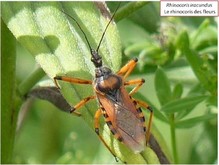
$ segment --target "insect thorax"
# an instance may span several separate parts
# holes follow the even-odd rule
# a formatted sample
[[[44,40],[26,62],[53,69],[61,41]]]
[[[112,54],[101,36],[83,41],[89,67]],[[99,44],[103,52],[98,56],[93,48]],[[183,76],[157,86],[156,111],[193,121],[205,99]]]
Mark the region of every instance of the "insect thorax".
[[[100,91],[100,92],[108,94],[109,93],[113,93],[119,89],[122,85],[122,78],[119,76],[115,74],[113,74],[111,70],[107,67],[98,67],[100,68],[96,68],[95,72],[96,74],[95,78],[96,90]]]

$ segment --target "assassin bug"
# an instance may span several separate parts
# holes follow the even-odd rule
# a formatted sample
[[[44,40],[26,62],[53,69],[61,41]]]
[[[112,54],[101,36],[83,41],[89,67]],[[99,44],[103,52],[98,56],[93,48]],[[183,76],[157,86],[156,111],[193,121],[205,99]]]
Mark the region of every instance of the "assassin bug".
[[[94,118],[94,123],[95,131],[100,139],[113,155],[115,156],[112,151],[99,133],[99,120],[101,115],[103,115],[108,126],[115,138],[117,139],[131,149],[133,152],[138,153],[144,150],[145,147],[149,141],[151,124],[152,122],[153,112],[151,107],[145,102],[134,99],[132,95],[136,93],[143,84],[145,82],[144,79],[139,79],[126,81],[126,79],[134,69],[137,63],[137,58],[131,60],[116,73],[113,73],[109,67],[103,66],[102,59],[98,52],[102,41],[107,29],[114,17],[117,10],[119,9],[119,5],[105,28],[100,40],[98,46],[96,50],[92,49],[90,44],[85,33],[79,24],[74,18],[69,15],[65,13],[69,17],[74,20],[74,21],[80,29],[84,36],[90,51],[91,55],[91,60],[95,66],[95,76],[93,81],[63,76],[58,76],[54,77],[54,81],[57,87],[59,87],[57,81],[60,80],[72,83],[81,84],[88,84],[93,86],[94,91],[95,95],[87,97],[82,100],[72,108],[70,112],[72,113],[74,112],[91,100],[97,99],[99,103],[99,108],[96,112]],[[150,115],[147,130],[145,124],[145,118],[140,107],[150,110]],[[129,85],[137,85],[129,93],[124,87]]]

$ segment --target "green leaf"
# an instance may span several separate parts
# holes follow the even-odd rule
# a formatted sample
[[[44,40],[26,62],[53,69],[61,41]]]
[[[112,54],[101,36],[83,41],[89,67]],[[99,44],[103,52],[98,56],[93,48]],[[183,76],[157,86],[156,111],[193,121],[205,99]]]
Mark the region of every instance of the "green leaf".
[[[177,112],[176,116],[175,114],[175,119],[178,120],[179,120],[190,114],[191,110],[193,107],[189,109],[185,109],[184,111]]]
[[[116,16],[115,19],[117,21],[122,20],[120,19],[126,18],[135,11],[139,9],[149,3],[150,2],[144,1],[138,1],[134,2],[130,2],[126,5],[125,5],[118,10],[120,11],[118,11]]]
[[[179,128],[189,128],[194,126],[202,122],[204,122],[212,119],[217,117],[217,115],[215,114],[207,114],[207,115],[196,117],[193,118],[180,121],[177,121],[176,123],[176,127]]]
[[[174,99],[179,99],[181,96],[183,92],[183,88],[182,84],[176,84],[173,90],[172,97]]]
[[[52,78],[58,73],[67,72],[77,70],[82,70],[89,71],[92,75],[94,72],[94,67],[90,60],[90,53],[86,44],[84,37],[74,22],[67,16],[60,11],[64,11],[76,19],[82,27],[89,39],[90,43],[95,50],[105,27],[109,20],[110,19],[102,16],[96,5],[92,5],[90,2],[85,3],[69,2],[65,3],[51,2],[31,2],[33,3],[25,2],[6,2],[2,4],[3,10],[2,15],[9,28],[21,44],[32,53],[45,71]],[[114,71],[119,69],[121,57],[121,52],[120,42],[118,39],[118,33],[114,24],[112,23],[107,31],[104,41],[101,46],[100,53],[103,56],[105,63],[109,65]],[[106,15],[108,13],[102,13]]]
[[[205,100],[208,96],[190,96],[188,97],[187,97],[180,99],[175,100],[168,103],[161,108],[161,112],[162,111],[166,113],[169,114],[177,112],[183,111],[187,109],[191,109],[201,102]]]
[[[204,31],[205,31],[207,27],[208,27],[210,22],[209,19],[205,19],[207,20],[204,20],[197,30],[195,32],[193,35],[194,35],[192,39],[192,44],[196,44],[200,42],[198,41],[199,42],[196,41],[198,37],[199,39],[200,34]]]
[[[155,86],[157,95],[159,100],[161,104],[162,105],[167,104],[171,99],[171,91],[170,84],[169,80],[166,75],[162,68],[158,68],[155,74]]]
[[[206,90],[208,90],[213,96],[217,95],[217,85],[216,87],[217,81],[217,74],[208,66],[204,63],[203,59],[201,59],[197,52],[190,49],[189,38],[188,34],[185,31],[181,33],[179,38],[178,44],[183,54],[184,54],[192,68],[194,73]]]
[[[124,48],[125,48],[124,52],[126,55],[130,55],[131,51],[130,51],[131,48],[133,50],[133,47],[136,48],[137,47],[139,51],[139,48],[145,48],[145,38],[149,39],[150,41],[150,37],[146,31],[141,27],[137,25],[131,21],[127,19],[125,19],[119,23],[118,26],[118,27],[120,31],[120,35],[123,42],[122,43]],[[138,31],[138,33],[130,33],[129,29],[132,29],[134,31]],[[132,51],[133,52],[135,53],[137,51]],[[131,47],[130,49],[128,48],[130,47]],[[128,27],[130,28],[127,28]]]
[[[16,88],[15,78],[16,62],[16,41],[11,33],[2,20],[1,21],[1,48],[2,46],[1,53],[1,93],[2,91],[1,98],[1,125],[2,130],[1,133],[1,145],[2,143],[1,150],[1,163],[5,164],[8,163],[13,163],[12,161],[12,157],[14,145],[14,140],[15,136],[16,128],[18,113],[20,105],[20,101],[17,97]]]
[[[36,60],[51,79],[57,75],[64,75],[86,79],[91,79],[94,74],[94,66],[90,60],[91,59],[90,50],[89,50],[83,35],[74,21],[64,14],[62,11],[66,12],[77,20],[87,36],[92,47],[96,49],[100,39],[106,26],[109,21],[110,17],[108,12],[102,3],[82,2],[81,3],[77,2],[2,2],[2,18],[18,41],[34,56]],[[100,48],[100,55],[102,56],[104,63],[110,67],[114,71],[119,69],[121,61],[121,47],[117,29],[115,24],[111,22]],[[72,84],[60,82],[61,90],[64,96],[72,107],[74,105],[80,100],[85,97],[94,94],[91,86],[72,85]],[[88,124],[93,130],[93,120],[94,114],[97,108],[97,103],[93,101],[81,109],[82,116]]]
[[[143,1],[138,1],[141,2],[147,2],[149,3],[129,16],[128,19],[135,23],[137,25],[145,29],[145,31],[149,32],[150,34],[155,33],[158,31],[158,23],[160,23],[160,19],[161,17],[159,15],[159,2]],[[143,20],[145,21],[142,21]]]
[[[217,27],[215,26],[210,25],[210,23],[209,19],[207,19],[203,21],[203,22],[199,27],[195,33],[193,38],[191,38],[192,42],[191,43],[191,47],[197,50],[201,50],[205,48],[207,48],[214,45],[215,47],[217,44]]]
[[[215,164],[216,161],[217,163],[218,155],[217,149],[218,143],[218,125],[217,118],[213,119],[215,120],[210,120],[209,122],[205,122],[204,126],[200,128],[199,126],[199,131],[193,136],[192,140],[194,141],[193,146],[191,146],[191,152],[189,160],[189,163],[196,164]],[[217,116],[216,114],[215,117]]]
[[[147,147],[142,155],[145,159],[146,160],[148,161],[145,163],[150,164],[156,164],[154,163],[160,164],[159,160],[157,156],[153,151],[151,148]]]

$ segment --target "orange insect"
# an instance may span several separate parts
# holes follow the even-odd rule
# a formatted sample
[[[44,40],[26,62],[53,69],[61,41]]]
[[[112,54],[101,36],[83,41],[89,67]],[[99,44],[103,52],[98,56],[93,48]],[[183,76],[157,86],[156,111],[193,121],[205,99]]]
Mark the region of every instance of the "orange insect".
[[[98,46],[96,50],[92,49],[90,44],[84,32],[78,23],[74,18],[69,15],[64,13],[73,19],[82,32],[85,38],[90,50],[91,54],[91,60],[95,66],[95,76],[93,81],[63,76],[58,76],[54,77],[55,84],[58,88],[57,80],[60,80],[72,83],[83,84],[88,84],[92,85],[95,92],[95,95],[87,97],[82,100],[72,108],[71,113],[78,109],[84,105],[91,100],[96,99],[99,101],[99,108],[96,112],[94,118],[95,127],[95,131],[100,139],[113,155],[115,156],[112,151],[99,133],[99,120],[101,115],[103,115],[108,126],[115,138],[117,139],[131,149],[133,152],[138,153],[144,150],[147,143],[148,143],[150,135],[150,130],[152,121],[153,113],[152,108],[145,102],[134,99],[132,95],[136,93],[145,81],[143,79],[139,79],[126,81],[126,79],[136,66],[137,62],[137,58],[130,61],[117,72],[116,74],[112,72],[110,68],[103,66],[101,57],[98,53],[99,48],[106,31],[114,16],[119,7],[118,7],[111,18],[104,31]],[[145,124],[145,118],[140,107],[150,110],[150,115],[147,130]],[[129,93],[124,87],[129,85],[137,85]]]

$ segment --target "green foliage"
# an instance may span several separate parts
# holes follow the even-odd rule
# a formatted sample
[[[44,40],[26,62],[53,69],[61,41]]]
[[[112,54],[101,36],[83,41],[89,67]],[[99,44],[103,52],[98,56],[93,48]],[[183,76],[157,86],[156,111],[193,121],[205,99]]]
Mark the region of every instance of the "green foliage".
[[[45,74],[51,79],[56,75],[64,75],[87,79],[91,79],[94,73],[94,67],[90,60],[90,53],[83,35],[73,20],[63,14],[62,10],[75,18],[84,30],[92,47],[96,48],[106,24],[109,20],[106,11],[99,12],[96,5],[90,2],[2,2],[2,49],[2,104],[2,163],[115,163],[114,159],[101,144],[93,130],[93,117],[97,107],[95,100],[80,110],[83,118],[87,124],[80,119],[58,111],[53,107],[41,101],[34,102],[33,106],[30,101],[26,106],[32,105],[32,110],[28,112],[27,108],[20,112],[23,123],[17,126],[18,132],[16,136],[14,155],[11,159],[17,116],[20,106],[20,101]],[[159,5],[155,2],[132,2],[123,4],[115,19],[118,23],[119,34],[113,22],[109,27],[100,48],[100,52],[105,64],[115,71],[119,69],[122,59],[124,64],[133,57],[139,57],[139,65],[130,78],[137,78],[142,77],[146,79],[146,84],[135,97],[145,101],[153,107],[155,116],[154,122],[158,129],[153,126],[152,133],[158,141],[163,151],[168,157],[172,157],[174,163],[215,163],[217,159],[217,56],[217,27],[213,18],[163,18],[159,18]],[[148,148],[143,153],[135,155],[124,146],[114,139],[109,130],[101,119],[101,133],[108,144],[112,147],[119,158],[128,163],[159,163],[156,154]],[[76,85],[60,82],[61,92],[72,106],[83,98],[92,94],[92,87]],[[25,61],[31,53],[41,68],[21,69],[26,65]],[[15,55],[15,44],[4,24],[5,23],[17,40],[28,52],[22,53],[24,49],[18,46],[17,59]],[[16,68],[20,73],[29,71],[29,76],[15,77],[15,61],[20,58],[22,62]],[[112,11],[117,7],[117,3],[107,2]],[[121,57],[121,45],[126,56]],[[172,149],[171,156],[169,156],[168,147]],[[145,21],[141,20],[143,16]],[[119,39],[120,33],[121,43]]]
[[[16,60],[16,43],[14,38],[12,34],[8,29],[2,20],[1,21],[1,42],[2,46],[1,53],[1,69],[2,73],[1,80],[1,90],[2,94],[1,101],[2,102],[1,109],[1,145],[1,163],[13,163],[12,160],[12,156],[14,145],[14,141],[16,128],[16,124],[18,115],[18,109],[19,109],[21,105],[21,101],[19,97],[16,95],[19,95],[16,90],[15,76]]]
[[[166,75],[161,69],[157,69],[155,78],[155,82],[156,92],[159,100],[161,104],[162,105],[163,105],[170,101],[171,97],[171,94],[170,83]]]

